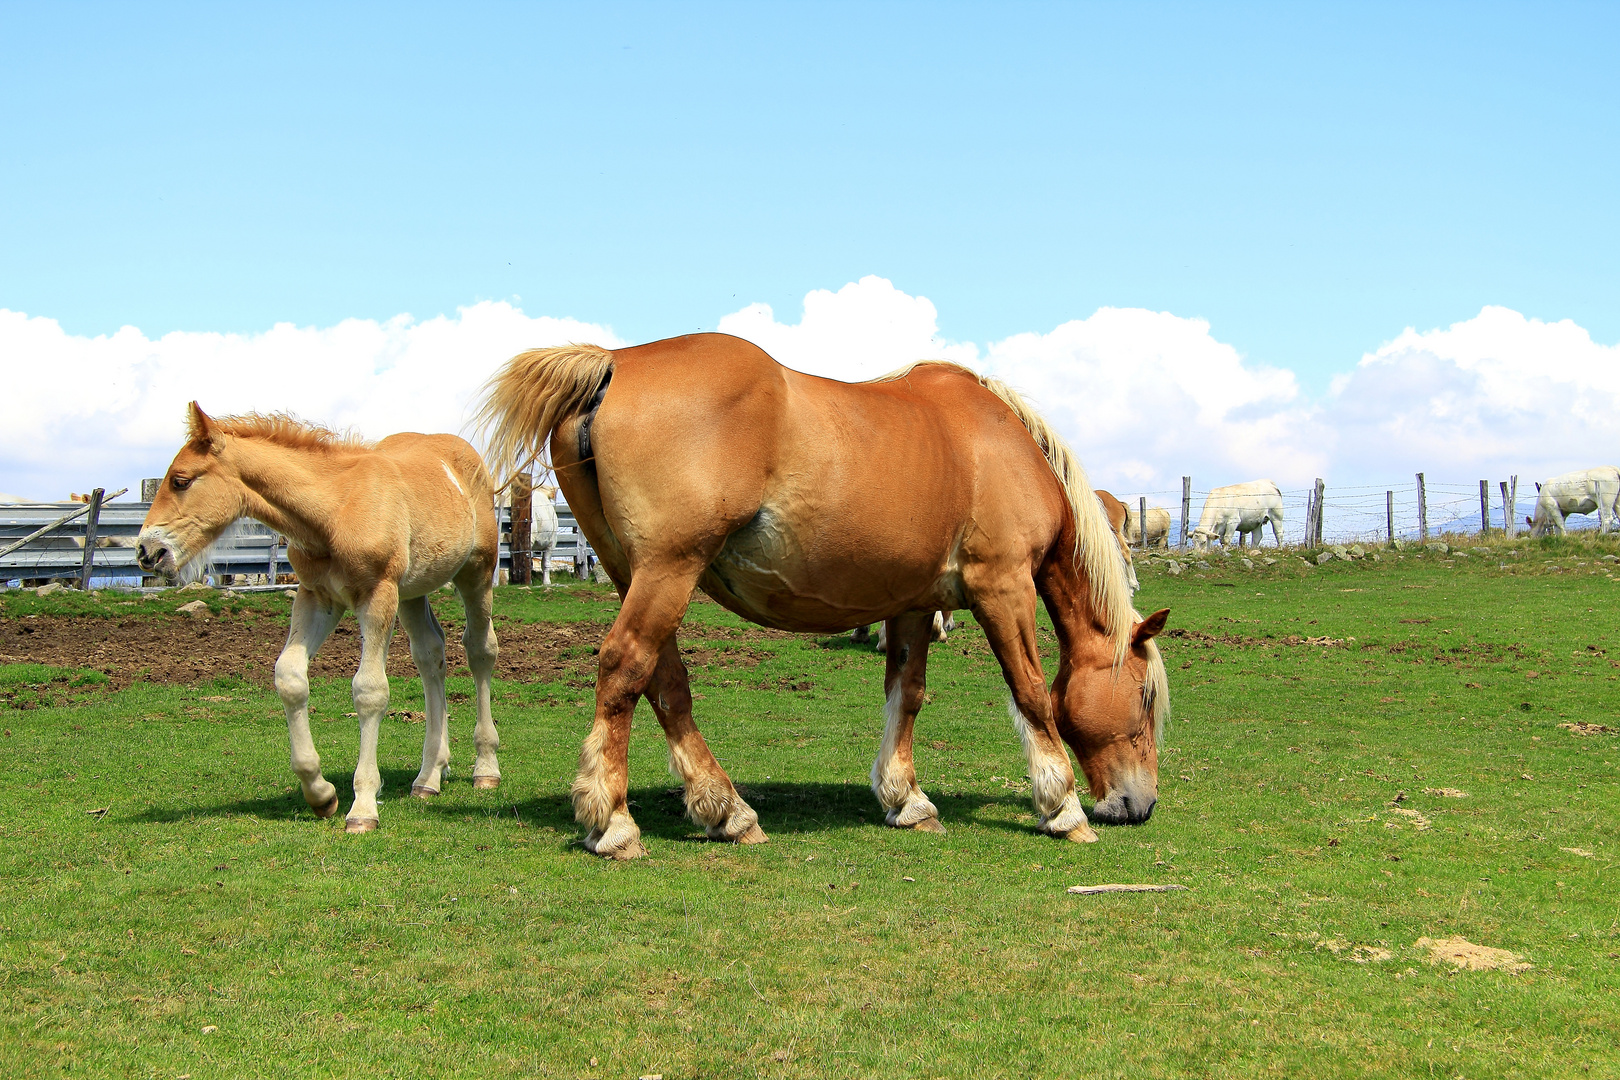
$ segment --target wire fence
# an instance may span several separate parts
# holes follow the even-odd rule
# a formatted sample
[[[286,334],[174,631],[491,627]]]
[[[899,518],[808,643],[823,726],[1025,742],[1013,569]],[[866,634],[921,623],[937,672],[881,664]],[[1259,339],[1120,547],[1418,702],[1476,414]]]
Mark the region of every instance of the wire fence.
[[[1413,541],[1445,534],[1480,534],[1483,527],[1496,537],[1503,536],[1508,514],[1508,504],[1512,502],[1513,535],[1527,533],[1526,519],[1534,514],[1536,491],[1534,484],[1515,490],[1517,477],[1487,481],[1486,509],[1482,515],[1480,481],[1464,482],[1426,479],[1420,484],[1415,476],[1404,483],[1343,486],[1324,485],[1319,535],[1324,543],[1388,542],[1392,537]],[[1133,514],[1132,530],[1141,499],[1146,498],[1150,510],[1165,509],[1171,520],[1169,543],[1174,548],[1182,535],[1182,488],[1166,490],[1114,491]],[[1313,488],[1281,489],[1284,521],[1281,532],[1284,545],[1309,545],[1308,529]],[[1190,488],[1187,531],[1197,525],[1210,489]],[[1599,522],[1596,514],[1571,516],[1565,526],[1571,529],[1598,528]],[[1269,524],[1263,530],[1264,543],[1273,543]],[[1249,543],[1262,534],[1251,534]]]

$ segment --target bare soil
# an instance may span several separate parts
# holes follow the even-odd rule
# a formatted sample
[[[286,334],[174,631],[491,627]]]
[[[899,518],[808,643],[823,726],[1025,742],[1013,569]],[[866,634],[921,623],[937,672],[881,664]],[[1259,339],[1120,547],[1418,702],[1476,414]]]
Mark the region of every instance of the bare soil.
[[[286,640],[287,619],[243,613],[194,618],[182,615],[167,617],[92,618],[39,615],[0,621],[0,663],[34,663],[95,670],[109,677],[108,689],[122,689],[137,681],[193,685],[224,677],[238,677],[265,687],[272,685],[274,663]],[[597,664],[595,653],[607,628],[599,622],[521,623],[496,618],[500,651],[496,678],[520,682],[560,682],[579,689],[594,686]],[[689,666],[717,665],[751,669],[773,654],[764,644],[794,636],[761,628],[742,630],[688,624],[681,630],[682,654]],[[359,666],[360,648],[358,626],[352,617],[342,621],[311,662],[310,677],[351,677]],[[416,677],[406,635],[401,630],[391,645],[387,667],[390,676]],[[447,663],[451,675],[470,675],[460,641],[461,626],[445,622]]]

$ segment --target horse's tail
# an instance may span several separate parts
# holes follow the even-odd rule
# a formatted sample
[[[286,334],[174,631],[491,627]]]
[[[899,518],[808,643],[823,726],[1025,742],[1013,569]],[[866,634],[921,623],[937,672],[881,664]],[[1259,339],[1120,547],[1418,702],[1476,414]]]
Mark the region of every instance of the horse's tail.
[[[503,489],[513,476],[540,458],[554,430],[564,421],[587,409],[611,375],[614,353],[589,343],[526,351],[511,358],[485,385],[482,400],[473,423],[485,435],[487,464],[495,475],[504,478]]]

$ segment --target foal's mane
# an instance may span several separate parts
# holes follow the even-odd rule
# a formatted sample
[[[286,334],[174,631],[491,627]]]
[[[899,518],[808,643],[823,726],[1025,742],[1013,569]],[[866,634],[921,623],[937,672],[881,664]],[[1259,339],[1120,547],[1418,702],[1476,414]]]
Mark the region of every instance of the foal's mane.
[[[370,448],[375,444],[351,432],[341,432],[303,421],[287,412],[264,414],[255,412],[209,419],[213,426],[223,434],[241,438],[261,440],[287,449],[325,451],[362,450]],[[191,439],[202,436],[193,416],[189,422]]]

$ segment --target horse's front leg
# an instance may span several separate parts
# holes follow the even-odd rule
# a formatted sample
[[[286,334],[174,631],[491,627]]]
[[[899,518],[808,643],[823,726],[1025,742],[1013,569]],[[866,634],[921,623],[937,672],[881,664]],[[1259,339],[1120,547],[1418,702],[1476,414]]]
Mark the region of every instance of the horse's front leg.
[[[275,665],[274,685],[283,702],[288,724],[291,766],[298,778],[306,802],[321,819],[331,817],[338,808],[338,791],[321,773],[319,756],[314,746],[309,725],[308,703],[309,699],[308,663],[342,616],[342,607],[318,599],[309,589],[300,587],[294,602],[287,641]]]
[[[445,690],[446,663],[444,633],[430,607],[426,596],[400,602],[399,618],[409,637],[412,656],[423,684],[425,709],[424,740],[421,770],[412,785],[411,793],[420,798],[429,798],[440,793],[444,769],[449,764],[448,720]]]
[[[763,843],[768,839],[758,824],[757,814],[743,799],[724,770],[718,763],[694,724],[688,671],[680,657],[676,637],[672,634],[661,650],[646,696],[667,736],[672,771],[682,779],[688,816],[704,827],[710,839],[746,844]]]
[[[380,723],[389,703],[389,687],[386,671],[386,658],[398,607],[397,584],[385,582],[375,588],[371,595],[358,605],[356,611],[361,627],[361,662],[352,683],[353,699],[358,713],[360,740],[354,783],[354,802],[346,818],[345,831],[351,833],[370,832],[378,827],[377,797],[382,785],[377,763],[377,748]]]
[[[886,621],[888,645],[885,669],[885,729],[879,753],[870,772],[873,791],[886,812],[886,821],[890,826],[944,834],[936,806],[922,793],[916,781],[912,747],[914,724],[925,698],[927,649],[934,633],[932,612],[911,612]]]

